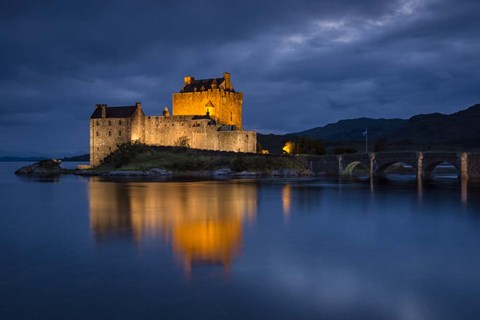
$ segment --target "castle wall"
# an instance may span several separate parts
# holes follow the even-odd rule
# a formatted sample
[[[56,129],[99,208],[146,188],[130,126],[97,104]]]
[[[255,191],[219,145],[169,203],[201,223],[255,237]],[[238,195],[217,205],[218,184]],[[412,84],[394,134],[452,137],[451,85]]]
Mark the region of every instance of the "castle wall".
[[[207,119],[192,120],[192,116],[175,116],[171,117],[155,116],[149,116],[145,118],[145,143],[148,145],[171,146],[183,146],[187,145],[192,148],[210,150],[244,152],[256,152],[256,132],[248,131],[218,131],[223,125],[213,124]]]
[[[101,160],[117,149],[117,145],[123,143],[130,141],[131,137],[131,120],[128,118],[99,118],[99,119],[90,119],[90,164],[95,166],[100,164]]]
[[[131,118],[131,141],[137,141],[143,143],[145,143],[145,114],[144,114],[140,103],[137,103],[137,107],[135,112],[133,116]]]
[[[172,115],[205,115],[208,107],[210,116],[216,118],[219,122],[230,125],[236,125],[238,129],[242,129],[242,109],[243,95],[241,92],[235,93],[236,92],[223,91],[219,89],[210,89],[206,91],[175,93],[172,96]]]

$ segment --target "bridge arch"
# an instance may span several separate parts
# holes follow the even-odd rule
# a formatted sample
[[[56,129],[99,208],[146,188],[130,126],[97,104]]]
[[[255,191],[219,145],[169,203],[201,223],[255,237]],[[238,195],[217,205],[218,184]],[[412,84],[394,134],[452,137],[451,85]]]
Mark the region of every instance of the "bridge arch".
[[[348,176],[352,176],[356,168],[363,168],[367,174],[370,170],[370,164],[365,163],[361,161],[353,161],[349,163],[344,167],[344,174]]]
[[[417,175],[418,175],[418,166],[416,162],[415,163],[410,161],[396,160],[392,160],[390,161],[383,162],[381,163],[376,165],[375,175],[380,176],[385,176],[387,173],[387,169],[397,164],[407,165],[411,167],[412,168],[411,173]]]
[[[433,161],[428,164],[428,165],[423,167],[423,174],[425,178],[429,179],[433,179],[435,175],[435,169],[439,166],[443,164],[447,164],[453,166],[456,170],[456,175],[459,176],[461,171],[460,165],[459,165],[458,161],[446,160],[436,160],[438,161]]]

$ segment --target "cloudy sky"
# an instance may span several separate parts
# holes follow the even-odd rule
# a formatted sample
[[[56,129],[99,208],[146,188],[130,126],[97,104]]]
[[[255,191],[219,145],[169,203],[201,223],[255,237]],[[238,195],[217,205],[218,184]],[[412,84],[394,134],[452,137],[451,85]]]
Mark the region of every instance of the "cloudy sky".
[[[88,150],[88,119],[96,103],[106,103],[110,105],[129,105],[141,100],[147,115],[160,114],[164,106],[171,106],[171,93],[181,89],[184,75],[206,78],[221,76],[224,71],[230,72],[235,90],[244,92],[244,127],[262,132],[284,133],[298,131],[348,118],[363,117],[394,117],[407,118],[415,114],[436,112],[451,113],[480,102],[480,2],[476,0],[379,0],[283,1],[279,0],[197,1],[11,1],[0,0],[0,154],[29,152],[72,153]]]

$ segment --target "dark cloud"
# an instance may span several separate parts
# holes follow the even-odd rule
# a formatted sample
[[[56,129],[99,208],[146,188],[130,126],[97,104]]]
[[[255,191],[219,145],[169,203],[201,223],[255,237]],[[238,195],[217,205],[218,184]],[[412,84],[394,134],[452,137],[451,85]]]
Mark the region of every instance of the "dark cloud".
[[[244,92],[244,122],[247,127],[261,131],[280,132],[298,131],[344,118],[367,117],[408,117],[416,113],[439,112],[452,112],[479,101],[480,69],[480,23],[476,16],[480,9],[479,1],[423,1],[419,0],[387,1],[222,1],[53,1],[46,3],[35,1],[0,1],[0,135],[9,135],[0,140],[0,151],[26,149],[74,152],[88,149],[88,118],[95,103],[128,104],[141,100],[148,114],[158,114],[163,107],[171,104],[171,93],[180,89],[184,75],[190,74],[200,78],[220,75],[224,71],[231,71],[235,87]],[[61,131],[62,138],[55,137]]]

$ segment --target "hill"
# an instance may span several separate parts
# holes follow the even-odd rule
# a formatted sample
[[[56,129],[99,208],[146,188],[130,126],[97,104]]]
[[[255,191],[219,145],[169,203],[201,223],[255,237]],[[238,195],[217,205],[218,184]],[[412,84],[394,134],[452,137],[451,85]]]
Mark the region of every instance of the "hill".
[[[480,104],[477,104],[464,110],[448,115],[438,113],[419,115],[413,117],[408,120],[405,125],[385,135],[385,140],[390,144],[411,145],[437,148],[441,147],[458,149],[459,148],[471,150],[478,150],[480,139]]]
[[[364,149],[362,132],[368,127],[369,150],[372,150],[376,140],[384,139],[387,150],[445,150],[468,151],[478,151],[480,147],[480,103],[463,110],[449,115],[438,113],[416,115],[407,120],[401,119],[379,119],[363,118],[343,120],[322,127],[318,127],[303,131],[281,135],[256,135],[261,146],[273,153],[280,153],[285,142],[299,136],[305,136],[322,140],[330,150],[337,146],[344,147],[350,147],[360,150]]]
[[[318,127],[295,133],[288,134],[288,136],[307,136],[326,141],[344,141],[363,140],[363,133],[367,127],[368,129],[369,139],[378,139],[400,128],[407,123],[407,120],[401,119],[381,119],[360,118],[356,119],[341,120],[335,123],[327,125],[323,127]]]

